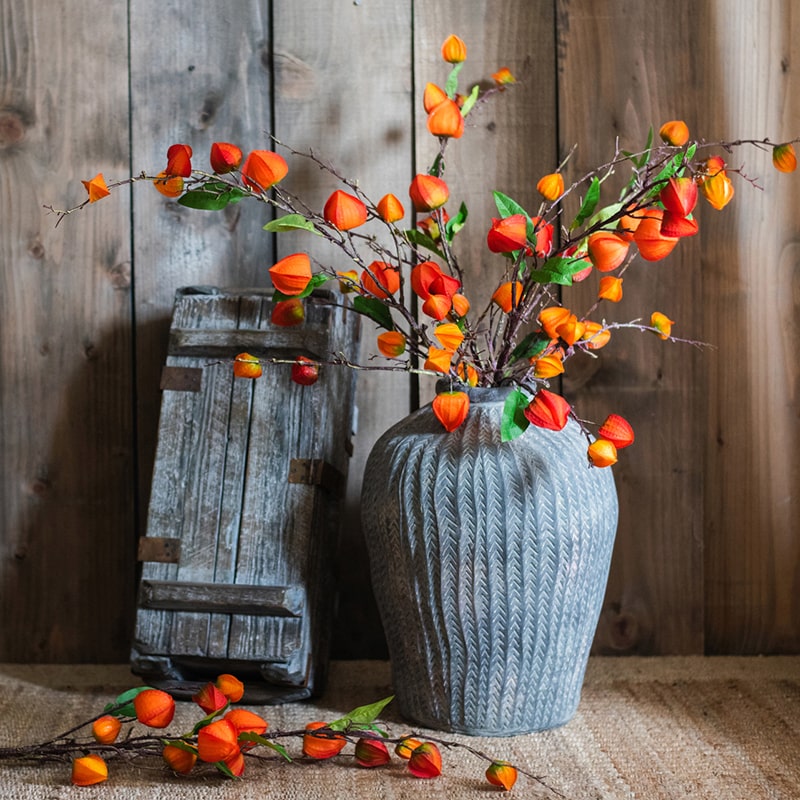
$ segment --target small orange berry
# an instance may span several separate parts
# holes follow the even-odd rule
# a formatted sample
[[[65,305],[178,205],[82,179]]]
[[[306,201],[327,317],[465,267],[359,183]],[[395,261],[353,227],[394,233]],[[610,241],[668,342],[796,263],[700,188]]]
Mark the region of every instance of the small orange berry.
[[[92,735],[97,742],[103,744],[109,744],[115,741],[121,728],[121,722],[117,717],[110,715],[105,715],[94,721],[92,725]]]

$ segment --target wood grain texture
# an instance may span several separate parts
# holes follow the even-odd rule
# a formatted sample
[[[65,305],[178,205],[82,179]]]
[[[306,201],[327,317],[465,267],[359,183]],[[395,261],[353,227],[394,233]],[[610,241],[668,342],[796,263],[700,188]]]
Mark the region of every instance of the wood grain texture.
[[[68,206],[86,197],[80,182],[102,171],[110,178],[128,175],[127,21],[124,4],[56,8],[39,0],[0,1],[0,396],[0,452],[3,462],[0,484],[0,650],[6,660],[104,660],[116,658],[129,639],[135,540],[132,515],[133,473],[131,334],[128,206],[125,195],[59,227],[42,207],[46,203]]]

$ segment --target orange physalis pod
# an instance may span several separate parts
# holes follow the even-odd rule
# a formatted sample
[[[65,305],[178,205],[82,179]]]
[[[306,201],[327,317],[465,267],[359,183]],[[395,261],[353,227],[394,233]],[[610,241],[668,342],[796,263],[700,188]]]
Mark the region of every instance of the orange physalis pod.
[[[683,177],[670,177],[667,183],[659,193],[659,197],[666,211],[681,217],[686,217],[692,212],[697,202],[698,192],[697,185],[692,177],[685,176]]]
[[[678,242],[678,238],[666,236],[660,231],[664,212],[660,209],[650,208],[645,213],[634,235],[634,240],[642,258],[648,261],[655,261],[663,259],[670,254]]]
[[[610,440],[599,438],[590,444],[587,451],[588,457],[593,466],[600,467],[605,467],[613,465],[617,462],[617,451],[615,446]]]
[[[571,314],[569,309],[559,306],[550,306],[543,309],[539,312],[538,319],[541,326],[545,333],[552,339],[558,338],[557,328],[570,318]]]
[[[238,734],[233,724],[228,719],[220,719],[201,728],[198,733],[197,738],[198,755],[201,761],[212,763],[225,760],[235,755],[239,750],[239,745],[237,740]]]
[[[491,299],[504,313],[509,313],[518,306],[522,298],[523,286],[520,281],[502,283],[494,292]]]
[[[605,276],[600,279],[598,294],[598,299],[605,299],[611,302],[619,302],[622,298],[623,294],[622,287],[623,279],[615,276]]]
[[[268,727],[268,723],[259,715],[249,710],[241,708],[237,708],[227,711],[223,718],[232,724],[238,735],[244,732],[253,733],[259,735],[263,735],[266,731]]]
[[[452,312],[457,317],[464,317],[469,312],[470,306],[469,300],[463,295],[455,292],[452,297]]]
[[[432,109],[428,115],[427,124],[428,129],[431,134],[438,137],[459,138],[463,135],[465,125],[463,116],[456,102],[447,98]]]
[[[89,203],[93,203],[111,194],[107,187],[104,177],[102,173],[98,173],[95,177],[88,181],[81,181],[88,194]]]
[[[424,302],[422,308],[423,313],[438,321],[442,320],[450,313],[452,306],[452,300],[447,294],[431,294]]]
[[[426,84],[423,94],[423,106],[426,113],[430,113],[433,109],[445,100],[449,99],[447,95],[441,88],[430,82]]]
[[[531,363],[534,369],[534,377],[542,379],[549,379],[563,373],[565,368],[561,356],[554,354],[538,357],[540,358],[531,359]]]
[[[254,150],[249,154],[242,167],[241,174],[243,183],[255,192],[264,192],[284,178],[288,171],[288,165],[283,157],[273,152],[264,150]]]
[[[379,214],[384,221],[391,224],[403,218],[405,214],[404,208],[400,201],[394,194],[388,193],[379,200],[376,207]]]
[[[387,298],[397,292],[400,286],[400,273],[397,267],[384,262],[374,261],[361,273],[361,284],[365,292],[381,299]]]
[[[772,151],[772,159],[774,167],[779,171],[785,173],[789,173],[795,171],[797,167],[797,158],[793,144],[789,143],[785,143],[774,147]]]
[[[151,688],[147,688],[137,694],[133,700],[135,713],[139,722],[149,727],[158,728],[166,728],[172,720],[175,712],[175,701],[169,694],[162,690]]]
[[[524,414],[530,423],[538,427],[556,431],[562,430],[565,426],[570,412],[570,406],[564,398],[545,389],[540,389],[530,403],[524,410]]]
[[[409,195],[416,211],[421,212],[431,211],[444,205],[449,198],[449,190],[446,183],[441,179],[435,176],[426,174],[419,174],[414,177],[409,188]]]
[[[477,386],[478,378],[478,373],[474,366],[462,362],[458,364],[456,372],[461,382],[469,386],[473,387]]]
[[[315,384],[319,377],[319,364],[308,358],[302,355],[297,357],[291,367],[291,379],[294,383],[305,386],[309,386]]]
[[[197,753],[195,749],[186,749],[185,748],[167,744],[162,751],[162,758],[173,771],[180,774],[188,774],[194,766],[197,760]]]
[[[309,256],[304,253],[297,253],[286,256],[268,270],[274,287],[283,294],[292,296],[301,294],[306,288],[312,276]]]
[[[588,349],[593,350],[600,349],[608,343],[611,337],[611,331],[600,323],[590,321],[585,322],[585,330],[581,340],[585,342]]]
[[[418,740],[411,737],[404,737],[395,747],[395,754],[405,760],[409,759],[414,749],[422,743]]]
[[[708,177],[700,184],[700,191],[711,206],[717,210],[721,210],[732,200],[734,193],[734,187],[731,181],[727,176],[724,171],[720,170],[715,174]]]
[[[587,242],[587,252],[589,258],[598,271],[605,272],[611,271],[620,266],[628,255],[629,243],[620,235],[611,231],[599,231],[590,235]]]
[[[360,287],[357,270],[348,270],[346,271],[340,271],[336,273],[339,279],[338,284],[340,293],[352,293],[358,291]]]
[[[444,42],[441,49],[442,57],[446,62],[454,64],[465,61],[467,56],[467,50],[465,42],[454,34],[450,34]]]
[[[542,196],[546,200],[550,202],[555,202],[564,192],[564,183],[563,176],[559,173],[552,173],[542,177],[537,183],[536,189]]]
[[[681,120],[674,120],[666,122],[662,125],[659,131],[660,138],[666,143],[673,146],[681,147],[687,143],[689,139],[689,129],[685,122]]]
[[[503,761],[494,761],[487,769],[485,774],[489,783],[495,786],[501,786],[505,791],[510,791],[514,785],[518,776],[517,769],[507,762]]]
[[[325,220],[341,231],[349,230],[359,226],[366,222],[368,214],[366,205],[358,198],[341,190],[336,190],[330,196],[324,206],[323,215]]]
[[[500,219],[492,219],[492,224],[487,236],[487,245],[490,251],[496,253],[509,253],[527,246],[527,220],[524,214],[516,214]]]
[[[671,329],[674,322],[661,312],[653,312],[651,316],[651,327],[655,329],[662,340],[667,340],[671,334]]]
[[[240,777],[244,774],[245,765],[244,756],[240,749],[224,760],[225,765],[235,777]]]
[[[628,421],[618,414],[610,414],[606,419],[598,431],[598,437],[611,441],[617,449],[621,449],[630,445],[634,442],[634,433],[632,427]]]
[[[178,176],[169,176],[166,171],[161,171],[153,180],[153,185],[161,194],[169,198],[174,198],[178,197],[183,193],[184,185],[184,181],[182,177]]]
[[[498,86],[503,87],[507,85],[515,83],[515,79],[513,75],[507,67],[502,67],[497,72],[492,74],[492,78]]]
[[[232,703],[236,703],[240,701],[244,694],[244,683],[234,676],[226,673],[218,676],[215,683],[217,687],[228,699]]]
[[[405,337],[400,331],[387,331],[377,336],[377,344],[379,352],[387,358],[397,358],[405,352],[407,342]]]
[[[110,715],[103,715],[92,723],[92,734],[95,740],[101,744],[110,744],[115,741],[121,728],[121,722],[117,717]]]
[[[88,786],[97,784],[107,780],[108,774],[108,769],[106,763],[99,755],[94,754],[90,754],[85,756],[74,759],[72,765],[72,770],[71,781],[73,785],[80,786]]]
[[[450,370],[451,361],[453,356],[453,351],[438,348],[431,346],[428,350],[428,356],[423,367],[424,369],[448,374]]]
[[[206,714],[210,714],[223,708],[229,703],[228,699],[217,687],[214,683],[208,682],[191,698]],[[236,375],[236,368],[241,362],[237,359],[234,366],[234,371]]]
[[[211,144],[210,155],[210,163],[213,171],[217,174],[226,174],[236,169],[240,166],[243,156],[241,149],[235,145],[225,142],[215,142]]]
[[[190,177],[192,172],[191,161],[192,149],[189,145],[183,144],[175,144],[169,147],[167,154],[167,166],[165,171],[167,175],[171,176]]]
[[[363,767],[370,768],[381,766],[390,761],[390,756],[387,748],[385,744],[379,740],[370,738],[361,738],[356,742],[355,749],[355,759],[358,764]]]
[[[663,215],[660,227],[660,233],[664,236],[672,238],[681,238],[694,235],[698,233],[699,227],[698,223],[694,218],[677,216],[666,210]]]
[[[336,735],[327,733],[314,735],[313,732],[326,727],[327,723],[319,721],[307,723],[305,728],[307,732],[303,737],[302,749],[304,754],[312,758],[321,760],[330,758],[338,754],[346,746],[346,741],[343,737]]]
[[[288,327],[298,325],[304,321],[305,311],[302,300],[295,298],[275,303],[271,315],[271,320],[272,324],[282,327]]]
[[[632,209],[618,220],[616,233],[626,241],[631,242],[642,217],[641,210]]]
[[[464,334],[457,324],[453,323],[444,323],[437,326],[434,331],[436,337],[444,348],[452,352],[456,351],[464,339]]]
[[[556,332],[558,336],[569,346],[571,346],[582,337],[585,331],[585,323],[577,319],[577,315],[571,314],[568,318],[557,327]]]
[[[438,777],[441,773],[442,769],[442,761],[440,752],[437,746],[430,742],[425,742],[413,750],[408,762],[408,766],[411,773],[416,777],[426,779]]]

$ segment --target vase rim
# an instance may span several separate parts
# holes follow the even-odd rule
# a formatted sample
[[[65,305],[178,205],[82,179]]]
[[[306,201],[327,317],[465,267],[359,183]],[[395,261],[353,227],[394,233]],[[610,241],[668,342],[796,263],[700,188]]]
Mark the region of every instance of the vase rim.
[[[478,403],[501,402],[505,400],[510,393],[516,387],[509,385],[501,386],[475,387],[467,386],[463,384],[445,379],[436,382],[436,394],[452,391],[462,391],[466,393],[471,403]]]

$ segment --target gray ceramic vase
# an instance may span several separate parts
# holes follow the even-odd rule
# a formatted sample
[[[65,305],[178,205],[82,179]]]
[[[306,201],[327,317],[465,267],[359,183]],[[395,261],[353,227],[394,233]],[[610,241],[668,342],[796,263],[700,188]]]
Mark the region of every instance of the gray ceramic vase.
[[[366,464],[362,509],[373,586],[386,634],[398,709],[407,719],[430,728],[476,735],[507,736],[552,728],[568,721],[577,709],[588,656],[604,596],[617,521],[617,498],[611,470],[588,467],[585,437],[572,420],[560,433],[531,427],[514,442],[501,443],[500,428],[505,389],[470,390],[471,406],[466,422],[453,433],[446,433],[427,405],[388,430],[375,445]]]

